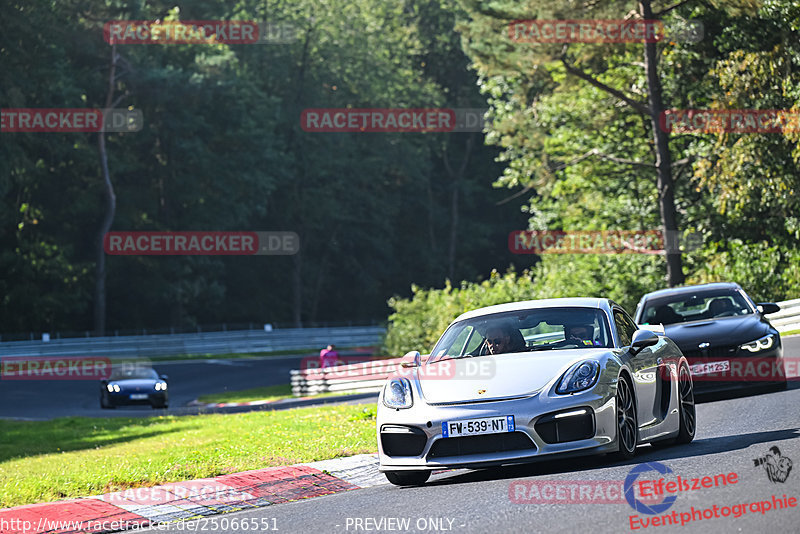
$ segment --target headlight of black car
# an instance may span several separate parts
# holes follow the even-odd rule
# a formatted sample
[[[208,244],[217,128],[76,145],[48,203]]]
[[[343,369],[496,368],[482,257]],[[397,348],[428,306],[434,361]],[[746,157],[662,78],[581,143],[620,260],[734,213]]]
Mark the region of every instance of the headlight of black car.
[[[590,388],[596,383],[599,376],[600,365],[595,361],[591,360],[587,360],[575,364],[568,369],[561,379],[556,389],[556,393],[563,394],[573,393]]]
[[[740,345],[740,349],[755,353],[772,348],[775,342],[775,337],[773,334],[769,334],[754,341]]]
[[[383,402],[385,406],[394,409],[399,409],[410,408],[413,404],[410,382],[405,378],[394,378],[387,383],[384,389]]]

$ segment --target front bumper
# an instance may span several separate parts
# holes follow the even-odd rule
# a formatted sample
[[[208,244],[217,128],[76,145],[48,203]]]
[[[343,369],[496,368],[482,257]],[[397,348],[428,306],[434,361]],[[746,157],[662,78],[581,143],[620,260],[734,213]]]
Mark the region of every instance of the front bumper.
[[[762,352],[749,354],[741,350],[731,351],[729,355],[708,356],[700,355],[696,352],[686,354],[690,368],[699,364],[707,364],[716,362],[727,361],[731,367],[730,371],[701,374],[692,373],[695,394],[701,395],[707,393],[712,393],[772,386],[786,382],[786,378],[782,347],[778,345]]]
[[[127,405],[162,405],[168,403],[168,393],[163,391],[155,392],[138,392],[122,391],[118,393],[114,392],[108,393],[108,400],[110,404],[114,406]],[[136,395],[146,395],[146,398],[142,399],[131,399],[131,394]]]
[[[543,393],[516,399],[444,405],[429,405],[419,398],[416,405],[409,409],[395,410],[383,406],[380,400],[377,421],[380,471],[425,470],[465,467],[475,468],[487,466],[529,462],[548,459],[554,456],[581,456],[616,451],[616,420],[615,385],[597,385],[590,390],[569,395],[551,396]],[[443,438],[442,433],[442,422],[508,415],[514,415],[515,427],[513,432],[476,436]]]

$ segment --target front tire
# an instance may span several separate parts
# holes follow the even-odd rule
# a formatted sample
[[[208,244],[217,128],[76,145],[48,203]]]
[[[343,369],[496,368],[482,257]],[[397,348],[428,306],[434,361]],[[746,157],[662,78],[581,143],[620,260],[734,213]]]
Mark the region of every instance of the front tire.
[[[687,365],[682,365],[679,374],[678,386],[680,422],[678,435],[675,441],[676,443],[687,444],[694,440],[696,429],[696,414],[693,390],[693,385],[690,372]]]
[[[111,405],[106,395],[101,393],[100,404],[101,409],[113,409],[114,407],[115,406]]]
[[[429,471],[389,471],[384,473],[389,482],[398,486],[417,486],[422,485],[429,479],[431,472]]]
[[[629,381],[625,376],[621,376],[618,382],[616,395],[617,439],[618,449],[614,455],[617,460],[627,460],[633,458],[636,452],[636,446],[638,442],[638,424],[635,401],[632,388]]]

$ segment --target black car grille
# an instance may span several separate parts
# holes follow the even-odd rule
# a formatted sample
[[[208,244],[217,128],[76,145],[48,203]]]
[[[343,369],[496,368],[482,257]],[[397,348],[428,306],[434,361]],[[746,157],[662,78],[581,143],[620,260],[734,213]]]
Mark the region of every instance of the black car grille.
[[[689,359],[736,357],[739,346],[735,345],[733,346],[724,346],[710,347],[705,350],[682,350],[683,354]]]
[[[507,452],[511,451],[536,449],[535,445],[527,435],[521,432],[510,432],[508,433],[446,438],[440,439],[433,444],[427,458],[445,457]]]

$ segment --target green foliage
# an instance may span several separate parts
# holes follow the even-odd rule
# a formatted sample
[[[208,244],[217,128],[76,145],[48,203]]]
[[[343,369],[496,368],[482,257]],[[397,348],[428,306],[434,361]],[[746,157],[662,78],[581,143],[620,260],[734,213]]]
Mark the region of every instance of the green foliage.
[[[384,343],[384,350],[389,354],[398,356],[412,350],[428,353],[449,324],[460,314],[482,307],[503,303],[546,298],[577,297],[604,297],[613,299],[632,313],[641,295],[662,287],[664,275],[663,262],[654,256],[624,255],[567,255],[553,254],[544,256],[532,271],[525,271],[518,275],[513,269],[502,275],[493,270],[490,278],[479,283],[464,282],[458,287],[453,287],[448,280],[443,289],[424,289],[413,285],[413,295],[409,300],[395,297],[388,301],[393,310]]]
[[[394,311],[389,317],[390,323],[384,343],[384,349],[388,354],[401,355],[413,349],[427,354],[445,329],[458,315],[479,307],[536,298],[531,272],[525,271],[519,275],[511,269],[504,276],[493,270],[489,279],[476,283],[463,281],[460,286],[454,288],[448,279],[443,289],[425,289],[415,285],[411,287],[413,295],[410,299],[394,297],[387,302]]]
[[[697,263],[697,271],[686,283],[704,283],[726,281],[739,283],[755,301],[780,301],[797,297],[800,293],[800,251],[794,250],[782,251],[780,247],[765,242],[745,243],[738,239],[720,243],[714,243],[707,247],[692,260]]]
[[[497,168],[494,149],[466,141],[469,134],[314,133],[301,131],[298,119],[305,108],[386,108],[480,107],[484,106],[454,28],[456,5],[418,0],[400,4],[373,0],[207,1],[179,7],[169,2],[12,1],[3,12],[9,27],[0,40],[0,100],[5,108],[104,107],[112,48],[103,41],[103,22],[111,20],[266,20],[294,27],[296,39],[290,43],[235,46],[221,44],[119,45],[114,99],[144,115],[144,128],[137,133],[107,133],[109,167],[117,201],[112,231],[289,230],[300,234],[301,252],[295,257],[179,257],[111,256],[106,259],[109,330],[240,322],[364,321],[384,318],[386,298],[412,282],[436,284],[449,274],[469,279],[511,259],[503,241],[510,221],[524,222],[517,209],[495,208],[504,192],[486,191]],[[96,135],[3,133],[0,145],[0,320],[4,333],[92,329],[95,250],[104,208]],[[444,171],[444,156],[455,166],[468,155],[470,164],[457,182]]]

